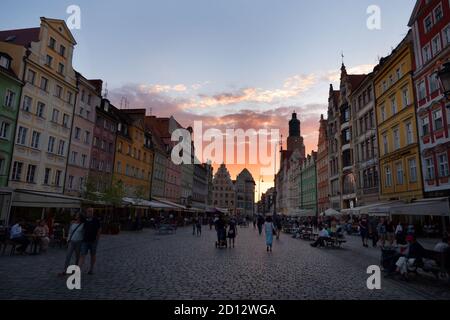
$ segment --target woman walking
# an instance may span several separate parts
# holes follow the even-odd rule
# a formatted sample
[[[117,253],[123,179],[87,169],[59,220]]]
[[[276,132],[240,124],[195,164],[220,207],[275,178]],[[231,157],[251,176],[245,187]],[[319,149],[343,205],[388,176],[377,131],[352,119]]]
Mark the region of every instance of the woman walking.
[[[229,248],[233,247],[234,249],[235,245],[235,239],[237,235],[237,230],[236,223],[234,219],[231,219],[229,225],[228,232],[229,244]]]
[[[268,216],[267,218],[266,216],[266,221],[264,225],[264,228],[266,236],[266,240],[267,252],[272,252],[273,238],[273,236],[276,231],[276,229],[273,223],[272,217]]]
[[[67,269],[70,265],[74,253],[76,258],[75,265],[79,264],[81,248],[81,244],[83,240],[84,236],[84,218],[78,213],[75,217],[74,221],[72,222],[69,230],[69,234],[67,242],[68,242],[68,249],[65,260],[64,271],[59,275],[66,275]]]

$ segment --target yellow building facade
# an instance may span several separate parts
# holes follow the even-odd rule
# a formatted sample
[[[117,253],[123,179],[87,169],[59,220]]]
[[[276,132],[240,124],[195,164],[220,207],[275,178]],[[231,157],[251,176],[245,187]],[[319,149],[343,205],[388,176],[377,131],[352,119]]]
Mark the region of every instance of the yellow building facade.
[[[154,151],[153,149],[151,135],[145,131],[144,121],[145,117],[145,109],[131,109],[129,110],[118,110],[118,114],[121,121],[119,125],[116,146],[115,162],[114,166],[113,183],[120,181],[123,183],[126,196],[133,198],[142,199],[146,200],[150,199]]]
[[[412,74],[414,57],[412,45],[409,34],[388,57],[381,59],[380,63],[375,69],[375,80],[376,110],[378,137],[381,191],[380,200],[400,200],[409,201],[423,197],[422,177],[417,129],[416,124],[415,99]]]

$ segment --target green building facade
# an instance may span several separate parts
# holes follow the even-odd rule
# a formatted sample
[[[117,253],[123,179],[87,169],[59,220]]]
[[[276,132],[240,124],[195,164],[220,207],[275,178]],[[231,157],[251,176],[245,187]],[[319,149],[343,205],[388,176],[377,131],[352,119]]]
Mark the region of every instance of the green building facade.
[[[316,167],[317,153],[313,152],[312,154],[307,156],[302,166],[301,170],[300,187],[300,208],[303,210],[312,210],[317,215],[317,180]]]
[[[10,164],[13,151],[15,129],[21,94],[22,83],[17,77],[11,69],[11,59],[9,55],[0,52],[0,188],[7,186],[10,169]]]

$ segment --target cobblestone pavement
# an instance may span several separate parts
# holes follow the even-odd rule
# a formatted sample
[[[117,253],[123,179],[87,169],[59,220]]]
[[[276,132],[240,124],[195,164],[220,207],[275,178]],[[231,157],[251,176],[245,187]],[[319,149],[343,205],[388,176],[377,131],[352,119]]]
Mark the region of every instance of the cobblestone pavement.
[[[431,278],[420,277],[407,283],[383,278],[381,290],[369,291],[366,286],[367,275],[366,270],[368,266],[379,262],[379,250],[371,248],[362,248],[358,238],[348,236],[348,242],[343,249],[319,249],[310,247],[309,242],[283,235],[279,241],[275,241],[273,253],[267,253],[265,249],[264,236],[260,236],[253,228],[239,229],[236,248],[219,250],[214,247],[215,232],[206,227],[201,237],[193,237],[191,228],[182,228],[174,235],[157,235],[154,230],[146,230],[140,233],[125,232],[118,236],[103,236],[98,251],[98,266],[95,275],[82,274],[82,289],[71,291],[66,288],[65,278],[56,276],[61,270],[65,254],[63,249],[51,248],[48,254],[36,256],[0,256],[0,299],[174,299],[178,300],[217,299],[260,299],[264,300],[293,299],[450,299],[450,287]]]

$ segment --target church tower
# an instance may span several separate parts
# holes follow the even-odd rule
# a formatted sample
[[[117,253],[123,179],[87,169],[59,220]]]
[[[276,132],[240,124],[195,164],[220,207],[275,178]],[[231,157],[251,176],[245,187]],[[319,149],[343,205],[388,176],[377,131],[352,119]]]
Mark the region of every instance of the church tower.
[[[293,151],[297,149],[299,149],[300,153],[302,159],[305,158],[305,151],[304,140],[302,136],[301,135],[301,127],[300,122],[297,117],[297,113],[295,111],[292,115],[292,118],[289,123],[289,136],[287,139],[287,150],[289,151]]]

